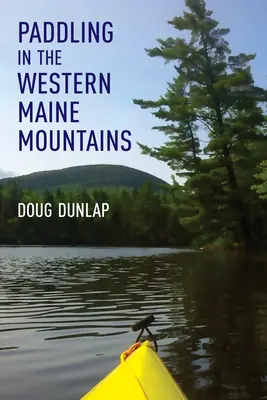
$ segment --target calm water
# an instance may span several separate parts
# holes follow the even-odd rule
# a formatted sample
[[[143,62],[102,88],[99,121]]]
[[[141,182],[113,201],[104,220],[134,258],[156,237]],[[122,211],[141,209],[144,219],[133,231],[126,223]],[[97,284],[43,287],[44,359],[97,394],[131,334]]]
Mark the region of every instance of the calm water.
[[[168,249],[126,249],[36,248],[0,248],[0,400],[15,400],[77,400],[119,363],[119,354],[135,341],[136,336],[128,327],[135,321],[152,312],[157,316],[154,328],[159,344],[160,354],[189,399],[267,399],[267,262],[262,258],[241,257],[236,254],[209,254],[184,252],[170,253]]]

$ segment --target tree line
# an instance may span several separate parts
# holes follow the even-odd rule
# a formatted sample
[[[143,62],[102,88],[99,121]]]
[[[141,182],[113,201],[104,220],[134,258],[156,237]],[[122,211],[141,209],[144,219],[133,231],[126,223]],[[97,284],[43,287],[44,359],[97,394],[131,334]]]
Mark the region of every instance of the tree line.
[[[46,191],[42,193],[20,189],[16,182],[0,188],[0,245],[75,245],[102,246],[170,246],[189,245],[191,237],[179,222],[179,217],[171,196],[163,191],[155,191],[149,182],[138,189],[113,191],[97,190],[89,191],[77,188],[64,191],[59,188],[54,191]],[[87,218],[83,217],[76,218],[58,217],[57,209],[59,203],[86,203],[93,209],[95,203],[105,203],[109,203],[109,210],[104,217]],[[18,217],[18,203],[51,203],[53,212],[51,217]]]
[[[167,163],[174,172],[174,182],[171,190],[176,199],[176,205],[182,225],[201,243],[230,246],[234,243],[246,247],[262,244],[267,240],[267,118],[266,110],[267,90],[255,84],[251,64],[256,54],[247,54],[243,52],[233,55],[226,37],[230,30],[222,28],[212,16],[213,12],[207,8],[204,0],[186,0],[184,14],[168,22],[174,29],[175,35],[166,39],[158,39],[156,47],[146,50],[149,57],[161,57],[164,61],[174,65],[174,80],[169,83],[165,93],[155,101],[135,99],[134,103],[145,109],[151,109],[154,116],[162,121],[154,130],[164,132],[168,142],[158,148],[150,148],[143,144],[139,144],[143,153]],[[177,177],[184,178],[184,184],[177,182]],[[184,36],[185,31],[189,35],[187,40]]]

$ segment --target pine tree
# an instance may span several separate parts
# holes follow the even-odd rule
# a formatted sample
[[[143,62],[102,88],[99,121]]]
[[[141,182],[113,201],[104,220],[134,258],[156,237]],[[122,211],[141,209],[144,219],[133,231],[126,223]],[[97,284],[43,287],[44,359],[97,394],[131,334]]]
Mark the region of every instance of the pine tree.
[[[254,175],[262,158],[259,149],[266,145],[265,120],[260,104],[266,101],[266,91],[256,86],[253,79],[249,62],[255,59],[255,55],[243,53],[233,56],[225,36],[229,33],[229,29],[220,28],[218,21],[212,18],[213,11],[207,10],[204,0],[185,0],[188,11],[184,12],[182,17],[176,17],[167,23],[179,31],[189,31],[191,39],[178,38],[158,39],[159,46],[145,51],[151,57],[161,57],[167,62],[174,62],[175,75],[174,82],[170,84],[166,94],[157,101],[133,100],[142,107],[158,109],[153,114],[157,117],[168,122],[167,125],[153,128],[163,132],[169,137],[169,141],[159,148],[151,148],[141,145],[143,152],[166,162],[176,173],[188,177],[186,187],[192,201],[198,203],[197,212],[195,206],[191,208],[191,216],[187,217],[188,221],[198,223],[198,230],[208,229],[217,231],[217,236],[231,232],[231,239],[241,241],[247,246],[253,241],[249,200],[244,199],[244,195],[252,196],[250,188],[254,181]],[[200,132],[204,130],[208,131],[208,142],[200,149]]]

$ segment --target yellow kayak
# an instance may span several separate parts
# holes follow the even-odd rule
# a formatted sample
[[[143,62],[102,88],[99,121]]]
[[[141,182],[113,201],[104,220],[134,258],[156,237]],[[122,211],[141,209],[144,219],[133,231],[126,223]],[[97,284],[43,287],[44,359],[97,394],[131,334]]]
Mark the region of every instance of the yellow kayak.
[[[95,400],[99,399],[106,400],[187,400],[185,396],[173,378],[163,362],[157,354],[157,345],[154,340],[154,346],[151,341],[147,340],[142,343],[138,339],[137,342],[127,350],[121,354],[119,365],[89,392],[80,400]],[[137,323],[133,328],[134,331],[141,327],[142,331],[138,338],[140,338],[144,330],[147,330],[151,336],[148,326],[154,321],[154,316],[152,315]]]

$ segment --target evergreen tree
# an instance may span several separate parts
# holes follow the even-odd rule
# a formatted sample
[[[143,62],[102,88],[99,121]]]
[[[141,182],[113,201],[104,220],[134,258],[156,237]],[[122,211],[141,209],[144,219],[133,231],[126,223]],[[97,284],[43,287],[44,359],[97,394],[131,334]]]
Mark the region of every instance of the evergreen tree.
[[[174,18],[169,22],[178,32],[187,31],[191,34],[189,40],[180,37],[176,38],[158,39],[158,47],[146,50],[149,57],[161,57],[167,62],[174,62],[175,75],[173,83],[169,85],[167,93],[157,101],[133,100],[143,108],[153,108],[158,111],[152,113],[158,118],[167,121],[166,125],[153,128],[164,132],[170,140],[159,148],[151,148],[141,145],[143,152],[166,162],[179,175],[187,176],[186,185],[187,200],[182,213],[183,220],[200,233],[205,231],[205,239],[214,240],[225,237],[232,241],[242,242],[247,246],[251,244],[254,238],[253,225],[253,217],[251,213],[251,203],[260,201],[251,191],[251,187],[255,181],[255,174],[262,157],[262,148],[266,146],[266,121],[260,104],[266,101],[266,91],[255,85],[249,65],[256,55],[243,53],[233,56],[225,36],[229,33],[229,29],[220,28],[218,21],[212,18],[212,11],[207,10],[204,0],[185,0],[188,11],[184,11],[183,16]],[[200,148],[200,132],[208,132],[208,141]]]

